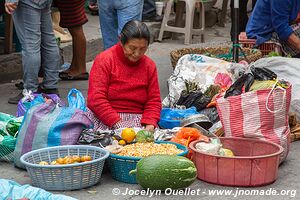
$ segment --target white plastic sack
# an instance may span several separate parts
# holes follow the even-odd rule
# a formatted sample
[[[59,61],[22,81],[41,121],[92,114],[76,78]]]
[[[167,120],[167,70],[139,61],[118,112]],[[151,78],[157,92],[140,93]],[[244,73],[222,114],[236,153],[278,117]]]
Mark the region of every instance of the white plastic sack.
[[[300,59],[296,58],[276,57],[271,57],[267,58],[263,58],[256,61],[253,65],[256,67],[265,67],[271,70],[278,75],[278,79],[284,79],[292,84],[292,96],[291,101],[290,112],[295,112],[296,114],[298,119],[300,119],[300,72]]]
[[[231,78],[231,67],[232,63],[219,59],[197,54],[188,54],[181,57],[178,62],[174,71],[168,80],[169,93],[167,97],[162,101],[163,107],[173,107],[179,98],[181,93],[185,88],[185,80],[195,82],[197,82],[199,87],[205,89],[210,85],[214,83],[215,78],[218,73],[227,73]]]

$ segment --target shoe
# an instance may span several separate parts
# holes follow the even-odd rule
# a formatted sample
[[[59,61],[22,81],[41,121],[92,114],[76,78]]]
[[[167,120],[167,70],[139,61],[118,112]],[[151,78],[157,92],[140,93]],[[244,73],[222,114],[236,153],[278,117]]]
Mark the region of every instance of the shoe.
[[[69,81],[74,80],[88,80],[89,78],[89,73],[87,72],[74,76],[72,76],[67,73],[63,72],[62,71],[59,75],[59,76],[61,79],[62,80],[71,80]]]
[[[152,17],[145,17],[141,20],[144,22],[161,22],[163,18],[162,16],[156,15]]]
[[[38,89],[36,93],[41,94],[41,93],[48,94],[57,94],[55,95],[59,96],[59,92],[58,89],[54,88],[56,89],[46,89],[39,87],[38,88]]]
[[[24,88],[24,83],[21,81],[17,83],[16,82],[15,87],[16,87],[21,90],[25,89]]]
[[[18,104],[18,103],[23,97],[23,92],[20,92],[17,96],[9,98],[8,101],[9,104]]]

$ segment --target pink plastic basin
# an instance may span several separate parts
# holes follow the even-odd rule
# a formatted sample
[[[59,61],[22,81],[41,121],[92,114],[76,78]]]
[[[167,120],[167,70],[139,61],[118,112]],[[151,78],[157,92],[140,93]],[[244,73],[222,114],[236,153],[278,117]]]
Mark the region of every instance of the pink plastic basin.
[[[273,183],[277,179],[278,173],[279,158],[281,153],[283,152],[283,148],[275,143],[255,139],[227,137],[228,138],[220,138],[224,148],[231,149],[235,155],[235,157],[227,157],[207,154],[199,151],[194,147],[199,141],[192,142],[189,146],[192,149],[193,153],[192,159],[196,166],[198,179],[214,184],[230,186],[261,186]]]

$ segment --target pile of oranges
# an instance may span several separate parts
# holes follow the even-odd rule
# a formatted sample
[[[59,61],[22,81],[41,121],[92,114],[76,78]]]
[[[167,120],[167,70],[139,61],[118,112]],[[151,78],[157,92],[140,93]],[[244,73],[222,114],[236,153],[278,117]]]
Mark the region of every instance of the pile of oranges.
[[[92,160],[92,157],[87,155],[83,156],[74,155],[72,156],[66,156],[62,158],[62,157],[59,158],[51,162],[50,165],[60,165],[73,164],[78,163],[87,162]],[[39,165],[49,165],[49,163],[45,161],[41,161],[40,163],[39,161]]]

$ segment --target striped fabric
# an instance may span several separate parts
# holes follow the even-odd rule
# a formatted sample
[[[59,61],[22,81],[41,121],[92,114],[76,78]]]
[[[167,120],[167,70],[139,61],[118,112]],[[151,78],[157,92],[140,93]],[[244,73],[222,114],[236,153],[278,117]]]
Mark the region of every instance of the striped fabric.
[[[289,56],[295,56],[300,53],[300,51],[289,43],[288,41],[281,40],[276,32],[273,32],[271,40],[273,42],[280,46],[284,54],[284,55]],[[300,36],[300,26],[298,25],[292,25],[293,30],[295,35],[299,38]]]
[[[284,152],[281,156],[280,161],[282,162],[286,157],[289,151],[290,141],[290,131],[288,123],[288,115],[291,99],[291,86],[285,92],[279,89],[272,90],[268,89],[249,92],[236,96],[229,97],[225,99],[221,98],[217,100],[217,107],[226,137],[234,137],[257,138],[273,142],[280,145],[284,148]],[[267,104],[267,100],[270,93],[270,96]],[[269,110],[267,108],[266,103],[268,106]]]
[[[71,145],[76,144],[83,129],[91,127],[92,123],[84,111],[70,107],[64,107],[58,106],[55,102],[51,101],[48,103],[44,103],[33,106],[28,110],[25,116],[19,131],[16,146],[14,153],[15,158],[14,159],[15,165],[24,169],[24,165],[20,161],[20,157],[24,154],[30,151],[38,149],[52,146],[67,145]]]
[[[142,114],[123,113],[119,113],[121,120],[121,121],[117,123],[114,127],[116,129],[130,127],[128,128],[137,127],[142,128],[142,126],[140,122],[142,117]],[[87,115],[94,124],[94,126],[93,130],[96,131],[111,130],[111,128],[107,126],[95,116],[95,115],[91,110],[87,108]]]
[[[54,0],[55,7],[56,6],[57,6],[60,12],[60,26],[64,28],[69,28],[79,26],[85,24],[88,20],[87,16],[86,15],[84,7],[85,5],[85,0]]]

